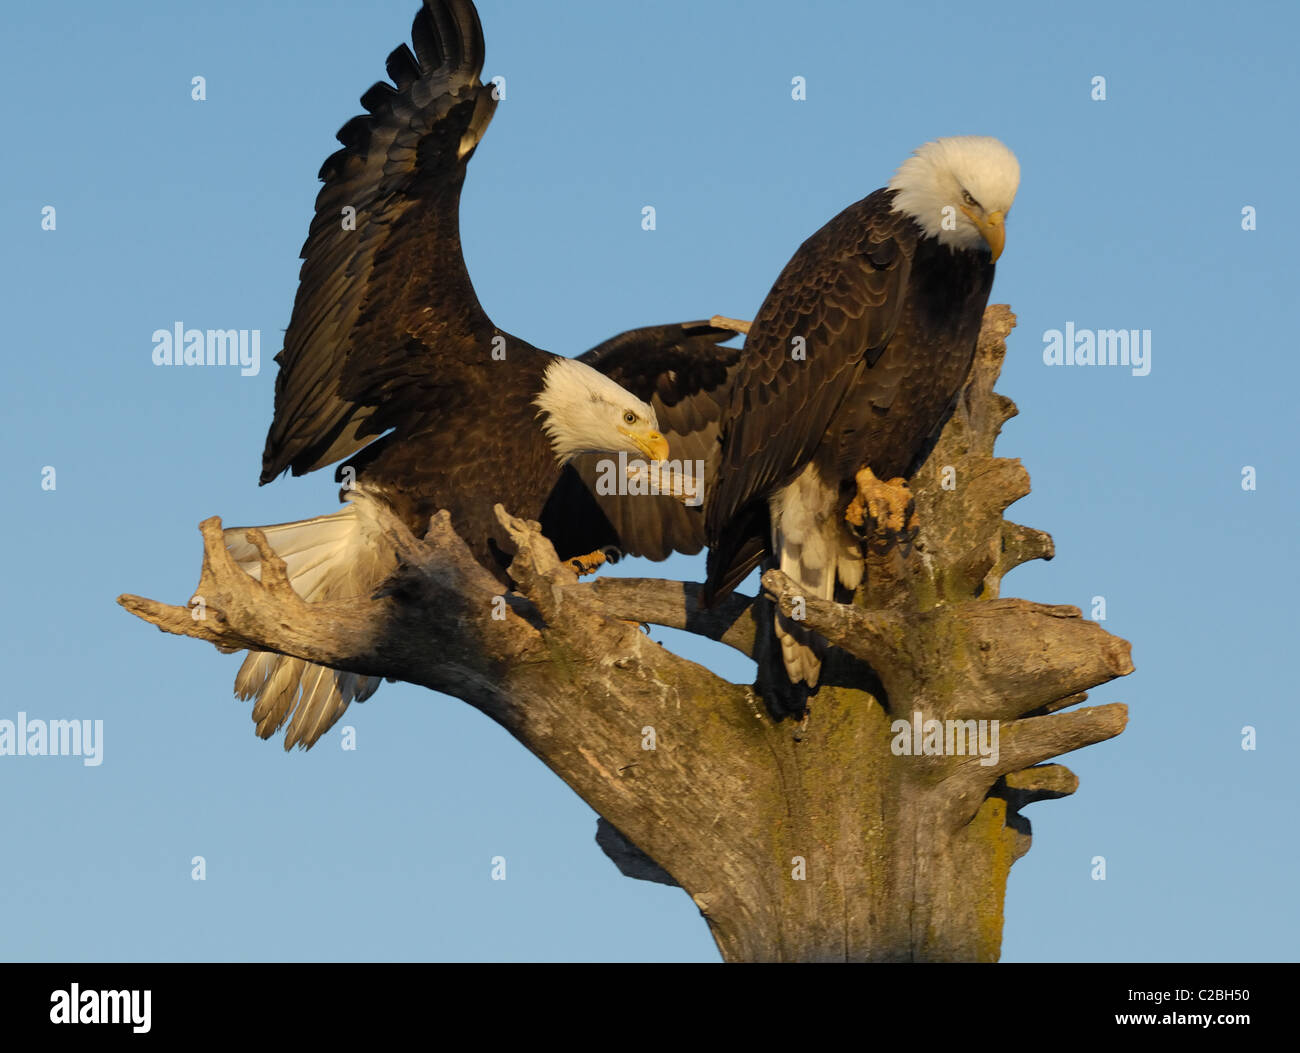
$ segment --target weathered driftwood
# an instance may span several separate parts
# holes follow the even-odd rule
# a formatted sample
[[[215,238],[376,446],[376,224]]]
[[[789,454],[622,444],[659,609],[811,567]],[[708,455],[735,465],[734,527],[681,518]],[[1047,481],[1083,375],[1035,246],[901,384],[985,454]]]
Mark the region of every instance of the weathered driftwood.
[[[499,512],[518,548],[511,573],[519,588],[501,601],[499,583],[475,563],[444,512],[419,539],[381,508],[376,510],[403,568],[375,597],[307,604],[296,595],[260,533],[249,531],[262,553],[261,582],[240,571],[224,547],[219,519],[203,522],[205,620],[194,621],[190,609],[123,595],[121,605],[159,628],[234,649],[275,651],[359,673],[402,679],[459,697],[493,718],[560,776],[602,816],[597,840],[626,875],[680,885],[693,897],[727,960],[994,960],[999,956],[1005,883],[1010,866],[1030,845],[1024,804],[1074,793],[1076,777],[1049,759],[1116,735],[1127,719],[1121,704],[1057,713],[1084,700],[1084,690],[1131,671],[1128,644],[1081,618],[1078,609],[997,598],[1001,577],[1016,564],[1053,553],[1048,535],[1003,521],[1002,511],[1030,489],[1020,462],[993,457],[993,440],[1016,407],[993,390],[1014,318],[1005,306],[989,308],[971,377],[952,419],[913,485],[921,530],[913,544],[870,547],[868,576],[853,606],[796,598],[791,582],[774,570],[763,577],[767,598],[733,597],[717,611],[698,611],[694,586],[672,581],[611,579],[581,584],[533,525]],[[836,644],[805,722],[774,721],[751,688],[734,684],[656,644],[627,620],[678,627],[754,655],[770,636],[770,602],[806,607],[806,622]],[[998,728],[996,759],[964,751],[966,721],[987,721],[985,746]],[[927,756],[925,733],[937,720],[944,754]]]

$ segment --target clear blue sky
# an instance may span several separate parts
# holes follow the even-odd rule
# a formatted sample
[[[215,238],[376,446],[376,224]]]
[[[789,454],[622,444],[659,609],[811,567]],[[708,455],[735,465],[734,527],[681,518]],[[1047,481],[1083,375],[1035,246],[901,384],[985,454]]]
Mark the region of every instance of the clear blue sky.
[[[1000,389],[1020,404],[998,451],[1026,462],[1035,488],[1009,515],[1055,535],[1059,556],[1012,574],[1005,594],[1085,607],[1104,595],[1110,630],[1133,641],[1137,673],[1092,695],[1132,707],[1128,732],[1065,760],[1082,778],[1075,798],[1030,806],[1034,847],[1013,869],[1006,903],[1005,960],[1295,960],[1298,932],[1295,763],[1284,756],[1300,735],[1296,701],[1295,250],[1297,8],[1288,4],[1089,5],[778,2],[546,3],[481,0],[490,75],[507,77],[507,97],[471,166],[462,210],[466,256],[481,299],[497,324],[555,352],[576,353],[624,327],[722,313],[749,318],[798,243],[841,209],[884,183],[913,146],[941,134],[995,134],[1017,151],[1024,173],[993,295],[1019,313]],[[319,166],[393,47],[408,38],[415,0],[89,4],[11,6],[0,46],[5,163],[0,170],[0,267],[8,332],[3,416],[6,689],[0,717],[103,719],[104,761],[0,756],[2,959],[718,960],[706,927],[684,892],[624,879],[593,843],[595,814],[505,733],[459,701],[394,684],[348,714],[360,748],[343,753],[336,730],[306,755],[255,739],[247,706],[230,695],[238,658],[158,633],[113,605],[122,591],[184,603],[198,577],[200,519],[218,513],[230,524],[298,519],[336,507],[329,473],[255,486],[275,381],[271,359],[289,317]],[[262,373],[154,367],[150,334],[175,324],[262,330]],[[1152,330],[1152,371],[1043,365],[1043,332],[1065,326]],[[741,679],[745,665],[688,640],[681,649]],[[675,560],[666,573],[698,578],[700,562]],[[507,857],[508,880],[489,880],[494,855]],[[207,881],[191,881],[191,856],[207,858]],[[1258,750],[1240,749],[1245,724],[1258,728]],[[644,204],[657,208],[658,230],[640,229]],[[807,77],[807,101],[790,99],[793,76]],[[1090,879],[1093,856],[1107,857],[1107,881]],[[190,100],[194,75],[207,78],[207,101]],[[1242,207],[1256,208],[1258,230],[1242,231]],[[57,208],[57,229],[41,230],[43,206]],[[1244,465],[1257,468],[1258,489],[1242,490]],[[1096,75],[1106,76],[1107,100],[1089,98]],[[40,487],[45,465],[56,467],[57,490]]]

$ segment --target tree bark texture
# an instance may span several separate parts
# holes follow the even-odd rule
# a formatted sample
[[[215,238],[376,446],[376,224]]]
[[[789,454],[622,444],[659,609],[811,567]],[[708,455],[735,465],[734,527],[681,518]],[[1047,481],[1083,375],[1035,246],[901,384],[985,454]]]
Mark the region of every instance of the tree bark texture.
[[[1050,759],[1121,733],[1127,716],[1122,704],[1073,709],[1092,687],[1132,671],[1128,645],[1069,607],[998,598],[1003,574],[1028,559],[1052,557],[1048,535],[1004,520],[1003,509],[1030,491],[1021,462],[993,456],[994,441],[1016,406],[993,391],[1015,317],[1005,305],[988,308],[970,378],[937,444],[912,483],[920,530],[912,543],[867,544],[868,572],[852,604],[807,600],[777,570],[764,574],[762,597],[731,596],[718,610],[699,611],[694,584],[650,579],[577,580],[536,527],[497,509],[517,547],[511,594],[473,560],[444,511],[418,539],[382,507],[376,509],[401,568],[374,596],[310,604],[298,597],[259,531],[249,531],[262,554],[261,582],[241,571],[226,551],[218,518],[203,522],[205,618],[196,621],[189,608],[123,595],[120,604],[164,631],[206,640],[225,650],[274,651],[357,673],[405,680],[461,698],[494,719],[571,786],[601,817],[596,840],[626,875],[682,886],[704,916],[728,961],[992,961],[999,957],[1007,873],[1031,843],[1024,805],[1074,793],[1077,778]],[[769,644],[772,602],[791,613],[799,602],[806,624],[835,644],[805,721],[773,720],[758,694],[656,644],[632,622],[676,627],[722,642],[752,657]],[[997,728],[997,751],[980,755],[963,733]],[[939,722],[944,749],[935,753],[934,723]]]

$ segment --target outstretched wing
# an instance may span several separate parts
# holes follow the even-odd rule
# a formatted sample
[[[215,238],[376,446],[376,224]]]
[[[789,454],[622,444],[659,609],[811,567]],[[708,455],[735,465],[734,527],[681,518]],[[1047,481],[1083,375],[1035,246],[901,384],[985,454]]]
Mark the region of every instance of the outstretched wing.
[[[804,243],[784,269],[755,317],[728,405],[716,481],[708,499],[707,523],[709,546],[717,546],[733,521],[753,516],[750,506],[793,479],[817,450],[846,393],[863,373],[876,366],[896,327],[915,246],[914,226],[907,216],[890,211],[891,192],[882,189],[846,209]],[[870,401],[884,408],[902,377],[902,370],[886,371],[883,363],[871,378]]]
[[[467,164],[492,117],[496,105],[492,88],[480,82],[485,40],[471,0],[426,0],[411,29],[414,51],[402,44],[386,60],[392,83],[378,82],[360,98],[367,113],[352,119],[337,134],[343,146],[324,162],[313,221],[303,249],[299,286],[276,380],[275,412],[263,455],[262,484],[290,469],[296,476],[337,461],[409,418],[430,385],[448,386],[467,365],[464,352],[488,354],[495,331],[478,301],[463,261],[459,232],[459,201]]]
[[[705,495],[717,454],[717,441],[731,378],[743,353],[740,348],[719,346],[736,332],[699,321],[641,328],[619,334],[582,355],[581,359],[653,406],[673,461],[690,463],[692,474],[702,467]],[[624,553],[662,560],[673,552],[697,553],[704,545],[704,517],[702,504],[688,506],[670,495],[600,493],[597,486],[602,455],[586,455],[575,459],[566,469],[543,514],[543,528],[562,555],[579,555],[612,545]]]

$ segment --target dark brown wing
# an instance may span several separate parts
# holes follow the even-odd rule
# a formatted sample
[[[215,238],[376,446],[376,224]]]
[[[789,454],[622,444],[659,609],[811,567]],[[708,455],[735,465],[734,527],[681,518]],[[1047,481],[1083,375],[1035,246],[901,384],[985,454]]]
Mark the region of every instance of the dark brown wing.
[[[470,0],[427,0],[412,26],[413,51],[403,44],[388,57],[387,70],[394,83],[378,82],[361,97],[367,114],[353,118],[337,134],[343,147],[324,162],[313,222],[303,248],[299,287],[276,379],[275,413],[263,454],[262,484],[290,469],[300,475],[350,455],[389,428],[400,427],[417,406],[420,377],[449,390],[460,371],[471,368],[489,354],[495,331],[478,301],[463,261],[459,233],[459,200],[467,163],[495,111],[493,89],[480,83],[485,43],[477,14]]]
[[[848,387],[861,372],[875,364],[886,347],[898,319],[915,243],[915,225],[905,216],[889,211],[890,192],[878,191],[838,215],[803,244],[779,276],[754,321],[732,391],[717,480],[709,502],[708,524],[711,540],[747,503],[790,482],[815,452]],[[892,378],[885,376],[878,395],[886,397]],[[802,340],[803,358],[798,357],[797,338]]]
[[[817,452],[850,387],[865,396],[863,406],[851,408],[856,413],[889,406],[905,371],[878,363],[898,323],[919,230],[908,217],[891,211],[892,191],[880,190],[846,209],[805,242],[782,271],[755,318],[733,386],[723,433],[716,479],[708,497],[706,524],[710,550],[710,591],[713,599],[734,587],[763,555],[767,495],[789,483]]]
[[[720,424],[728,399],[728,387],[741,357],[741,348],[719,346],[737,334],[702,321],[641,328],[621,333],[583,354],[580,360],[602,372],[653,407],[674,461],[689,461],[694,468],[703,466],[705,491],[717,454]],[[705,545],[703,505],[688,506],[668,495],[601,494],[596,486],[602,454],[576,458],[565,471],[543,517],[543,528],[562,554],[578,555],[611,545],[626,554],[662,560],[675,551],[695,554]]]

